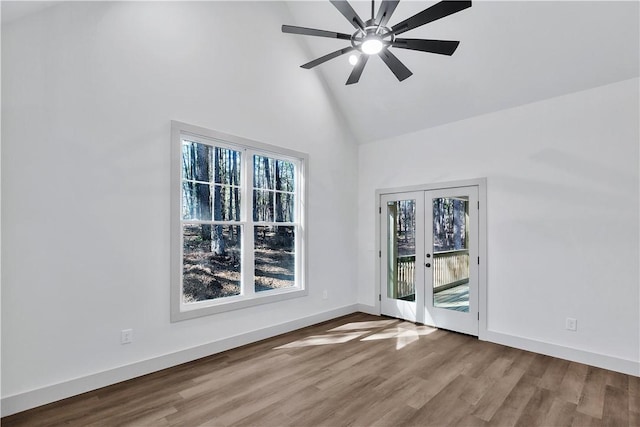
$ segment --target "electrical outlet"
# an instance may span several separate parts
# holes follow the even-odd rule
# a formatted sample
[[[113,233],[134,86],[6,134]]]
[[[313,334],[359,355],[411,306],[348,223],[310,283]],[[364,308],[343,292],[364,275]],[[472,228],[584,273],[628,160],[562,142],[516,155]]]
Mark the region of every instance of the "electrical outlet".
[[[328,297],[328,292],[329,291],[325,290],[324,289],[322,297],[323,299],[327,299]]]
[[[566,322],[565,326],[567,330],[572,331],[577,331],[577,320],[574,318],[572,318],[568,317],[567,319],[566,317]]]
[[[131,329],[126,329],[121,331],[121,344],[127,344],[132,343],[133,339],[133,330]]]

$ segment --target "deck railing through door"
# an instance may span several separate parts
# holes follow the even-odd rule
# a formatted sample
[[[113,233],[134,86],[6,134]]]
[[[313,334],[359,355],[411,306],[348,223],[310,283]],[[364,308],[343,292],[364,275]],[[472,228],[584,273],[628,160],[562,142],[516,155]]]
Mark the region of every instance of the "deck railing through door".
[[[433,265],[432,267],[434,276],[433,284],[434,292],[436,292],[460,285],[468,282],[469,278],[469,251],[466,249],[449,251],[437,252],[433,254]],[[396,282],[397,290],[397,298],[401,299],[415,294],[415,255],[409,256],[398,256],[396,260],[397,266],[397,278]]]
[[[401,299],[415,294],[415,254],[410,256],[398,256],[396,260],[397,266],[397,278],[396,282],[397,286],[397,298]]]
[[[438,252],[433,254],[433,271],[434,277],[433,284],[434,292],[436,292],[463,284],[468,283],[469,277],[469,251],[467,249]]]

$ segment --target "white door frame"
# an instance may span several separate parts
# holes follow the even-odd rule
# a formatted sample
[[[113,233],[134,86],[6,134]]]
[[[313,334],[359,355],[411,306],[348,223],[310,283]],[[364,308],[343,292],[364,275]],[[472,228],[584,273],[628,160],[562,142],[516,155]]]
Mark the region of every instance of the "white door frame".
[[[436,190],[444,190],[462,187],[477,186],[479,206],[478,213],[478,253],[480,258],[478,268],[478,307],[479,311],[478,338],[486,341],[487,329],[487,224],[487,181],[485,177],[476,179],[446,182],[391,188],[377,189],[375,193],[375,238],[376,242],[375,261],[375,309],[379,316],[381,312],[381,288],[382,284],[380,255],[382,251],[380,233],[382,207],[380,201],[383,194]]]
[[[414,284],[415,298],[413,302],[390,298],[386,287],[380,294],[380,313],[384,310],[386,314],[419,323],[424,323],[424,310],[419,307],[424,307],[425,301],[425,288],[423,285],[425,278],[425,273],[424,269],[415,268]],[[424,192],[420,191],[416,192],[404,192],[400,193],[401,197],[397,199],[398,194],[386,195],[380,195],[380,202],[382,207],[386,207],[388,201],[405,200],[411,199],[415,201],[415,227],[414,231],[415,245],[415,258],[418,266],[424,258],[424,252],[425,220],[419,220],[425,216]],[[383,265],[387,266],[383,270],[388,271],[388,258],[389,256],[386,245],[381,245],[380,250],[380,269]],[[389,229],[380,229],[379,234],[379,238],[382,243],[387,238],[382,236],[389,236]],[[382,276],[382,269],[381,272],[381,291],[383,290],[382,283],[388,283]],[[381,217],[387,214],[387,209],[381,209]],[[384,221],[388,226],[388,221]]]
[[[478,296],[479,292],[478,275],[478,263],[474,261],[479,257],[478,250],[479,245],[478,218],[479,209],[478,186],[467,186],[435,190],[428,190],[424,192],[425,210],[425,228],[425,254],[429,253],[433,254],[433,259],[423,259],[424,262],[433,264],[424,275],[425,299],[425,324],[434,325],[446,329],[477,336],[479,332],[479,313]],[[469,240],[467,247],[469,260],[469,276],[468,312],[462,312],[435,305],[433,299],[433,279],[436,268],[436,255],[433,243],[434,234],[433,229],[433,207],[432,203],[434,198],[455,198],[462,197],[467,198],[468,208],[468,218],[469,224],[464,233]]]

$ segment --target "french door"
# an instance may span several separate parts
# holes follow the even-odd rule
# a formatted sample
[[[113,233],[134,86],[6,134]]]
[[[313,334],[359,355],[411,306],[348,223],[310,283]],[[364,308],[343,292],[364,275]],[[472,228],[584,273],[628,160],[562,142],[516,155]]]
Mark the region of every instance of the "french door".
[[[434,190],[381,194],[380,223],[381,313],[406,320],[478,336],[478,186],[469,186]]]

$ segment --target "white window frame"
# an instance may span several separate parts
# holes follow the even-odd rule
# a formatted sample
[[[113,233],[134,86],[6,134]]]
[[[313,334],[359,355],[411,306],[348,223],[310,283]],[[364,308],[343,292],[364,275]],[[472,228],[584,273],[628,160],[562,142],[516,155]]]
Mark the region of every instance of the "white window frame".
[[[171,125],[171,282],[170,292],[171,320],[173,322],[264,304],[276,302],[308,295],[307,282],[307,253],[306,206],[308,159],[307,154],[172,120]],[[183,241],[182,198],[182,140],[185,135],[191,141],[234,150],[241,152],[241,174],[240,181],[242,206],[240,220],[225,223],[242,226],[242,275],[241,280],[244,285],[241,295],[219,298],[191,303],[183,303]],[[253,205],[253,182],[250,177],[252,173],[246,165],[253,164],[253,155],[260,155],[293,162],[296,166],[296,187],[295,222],[280,222],[276,225],[296,226],[295,241],[295,274],[296,282],[293,287],[263,291],[256,293],[254,287],[254,241],[253,226],[274,225],[273,222],[254,222],[249,207]]]

